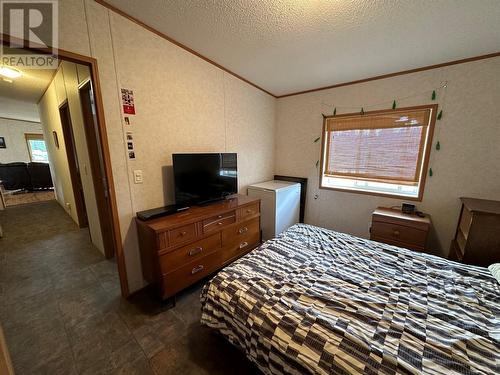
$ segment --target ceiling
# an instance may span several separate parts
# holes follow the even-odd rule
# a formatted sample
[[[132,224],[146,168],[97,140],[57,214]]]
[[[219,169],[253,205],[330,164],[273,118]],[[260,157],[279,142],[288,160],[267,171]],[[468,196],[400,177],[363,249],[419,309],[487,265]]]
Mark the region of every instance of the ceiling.
[[[22,73],[21,77],[14,79],[10,82],[4,81],[0,76],[0,117],[39,122],[40,121],[37,104],[42,95],[50,83],[53,77],[55,71],[52,69],[28,69],[16,67]],[[7,53],[9,53],[8,48],[4,47]],[[17,54],[13,50],[11,54]]]
[[[500,51],[500,0],[469,1],[461,0],[426,1],[422,0],[175,0],[106,0],[110,4],[190,48],[275,95],[279,95],[376,76],[450,61]]]
[[[5,81],[0,78],[0,96],[18,101],[30,103],[37,103],[52,79],[54,73],[54,69],[29,69],[18,67],[14,67],[21,72],[22,76],[14,80],[10,83]],[[16,54],[16,52],[12,50],[12,54]]]

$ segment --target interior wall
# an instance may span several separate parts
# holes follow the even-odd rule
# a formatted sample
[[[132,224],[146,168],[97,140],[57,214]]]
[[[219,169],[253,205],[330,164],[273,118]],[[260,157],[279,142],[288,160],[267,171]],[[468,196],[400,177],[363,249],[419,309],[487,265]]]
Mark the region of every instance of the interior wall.
[[[129,177],[135,169],[143,170],[144,184],[134,184],[131,178],[131,192],[133,200],[133,210],[138,211],[173,203],[173,190],[171,169],[172,161],[171,154],[178,152],[238,152],[239,190],[245,193],[247,184],[271,178],[273,173],[274,117],[274,98],[229,75],[212,65],[116,14],[111,13],[111,28],[113,35],[113,46],[119,86],[134,90],[137,115],[130,116],[131,126],[125,126],[125,131],[133,131],[136,159],[128,161]],[[136,74],[141,66],[147,74]]]
[[[4,96],[0,96],[0,118],[28,121],[29,122],[40,122],[37,104],[35,103],[12,99],[12,98]]]
[[[172,152],[217,151],[237,152],[239,165],[239,190],[244,193],[248,184],[272,178],[274,166],[275,99],[124,18],[91,0],[69,0],[59,3],[59,48],[97,58],[101,87],[121,232],[130,291],[134,291],[145,285],[142,276],[134,216],[138,211],[172,202],[171,157]],[[126,129],[122,123],[120,88],[134,89],[137,116],[131,116],[132,124]],[[125,140],[125,131],[133,131],[137,160],[128,160]],[[132,173],[136,169],[143,170],[144,184],[134,184]]]
[[[61,65],[64,81],[64,85],[71,119],[75,142],[76,151],[80,170],[80,176],[82,184],[86,211],[89,223],[89,228],[92,242],[104,255],[104,248],[95,192],[87,143],[85,129],[86,124],[84,122],[79,92],[80,76],[89,77],[88,67],[86,73],[84,67],[78,68],[77,64],[65,61]],[[92,127],[92,124],[87,125]]]
[[[312,142],[322,131],[322,113],[331,114],[335,106],[338,114],[357,112],[362,106],[365,111],[391,108],[392,102],[396,98],[398,107],[437,103],[443,112],[442,120],[437,121],[429,165],[433,170],[433,176],[427,179],[422,203],[417,201],[417,208],[431,215],[433,226],[430,242],[430,252],[446,256],[456,227],[461,205],[458,197],[465,196],[500,200],[500,169],[497,164],[500,159],[500,121],[495,110],[500,100],[500,86],[497,81],[500,70],[500,57],[483,60],[353,85],[278,99],[277,110],[276,173],[309,178],[306,208],[306,222],[363,237],[368,238],[372,211],[378,206],[399,206],[404,200],[319,189],[319,172],[315,165],[320,156],[320,143]],[[438,89],[436,102],[431,101],[432,90],[443,86],[446,81],[448,87]],[[434,146],[439,139],[441,148],[438,152]]]
[[[71,119],[71,123],[74,135],[75,145],[83,190],[90,234],[93,243],[104,255],[104,249],[91,171],[82,112],[78,88],[79,82],[78,72],[76,64],[64,61],[60,66],[58,71],[39,104],[40,116],[46,141],[52,177],[54,183],[57,201],[63,206],[77,224],[79,224],[75,206],[74,192],[72,186],[61,121],[60,122],[59,107],[67,100]],[[57,133],[59,148],[55,146],[53,131]]]
[[[0,148],[0,163],[23,162],[30,162],[30,158],[25,136],[26,133],[35,134],[43,134],[41,124],[37,122],[29,122],[20,120],[1,118],[0,116],[0,137],[4,137],[6,146],[6,148]]]
[[[56,198],[59,203],[78,225],[78,217],[74,208],[75,204],[74,196],[71,183],[69,168],[66,155],[66,151],[58,107],[59,109],[59,102],[56,87],[56,78],[61,81],[62,71],[58,71],[54,79],[39,102],[39,111],[45,140],[47,149],[51,175],[54,187]],[[57,134],[59,148],[56,147],[53,131]]]

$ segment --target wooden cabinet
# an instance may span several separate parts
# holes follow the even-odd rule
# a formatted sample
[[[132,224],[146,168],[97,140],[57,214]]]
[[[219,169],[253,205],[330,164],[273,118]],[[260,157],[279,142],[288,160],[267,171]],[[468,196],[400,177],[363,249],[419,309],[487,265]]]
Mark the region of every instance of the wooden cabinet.
[[[136,220],[138,231],[143,274],[147,281],[155,284],[158,288],[160,296],[164,299],[172,296],[188,286],[219,269],[245,254],[260,244],[260,200],[240,195],[235,195],[229,199],[206,206],[193,207],[185,211],[168,216],[147,221]]]
[[[449,259],[469,264],[481,266],[487,266],[493,263],[500,262],[500,202],[496,201],[470,198],[460,198],[462,203],[461,211],[455,235],[450,247]]]
[[[372,222],[370,232],[370,239],[376,241],[417,251],[425,251],[429,231],[431,225],[431,221],[429,216],[420,217],[416,215],[404,214],[399,210],[389,208],[379,207],[372,213]]]

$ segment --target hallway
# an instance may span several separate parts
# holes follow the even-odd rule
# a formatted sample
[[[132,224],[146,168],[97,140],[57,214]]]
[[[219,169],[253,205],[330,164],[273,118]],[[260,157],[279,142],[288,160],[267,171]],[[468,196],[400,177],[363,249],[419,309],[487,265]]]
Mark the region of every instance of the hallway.
[[[116,263],[105,259],[91,243],[87,229],[79,229],[56,201],[8,208],[0,213],[0,220],[5,234],[0,241],[0,318],[16,374],[213,374],[253,374],[257,371],[236,348],[199,323],[200,317],[199,293],[202,284],[196,285],[178,296],[176,308],[164,311],[146,289],[125,300],[121,298]]]
[[[127,328],[111,307],[120,301],[119,282],[115,263],[104,259],[100,252],[91,245],[88,229],[79,229],[56,201],[44,203],[9,208],[0,213],[4,236],[0,241],[0,319],[4,330],[16,373],[20,374],[35,373],[72,373],[86,368],[87,364],[96,363],[116,347],[108,342],[114,340],[113,333],[121,335]]]

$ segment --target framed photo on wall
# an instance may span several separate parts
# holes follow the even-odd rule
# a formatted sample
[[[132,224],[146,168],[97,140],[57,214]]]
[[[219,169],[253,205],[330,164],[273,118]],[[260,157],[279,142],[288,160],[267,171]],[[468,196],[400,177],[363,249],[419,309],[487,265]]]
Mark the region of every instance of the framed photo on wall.
[[[0,148],[6,148],[6,145],[4,137],[0,137]]]

